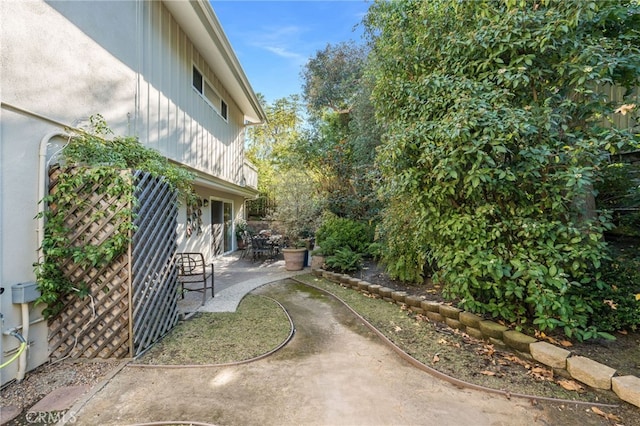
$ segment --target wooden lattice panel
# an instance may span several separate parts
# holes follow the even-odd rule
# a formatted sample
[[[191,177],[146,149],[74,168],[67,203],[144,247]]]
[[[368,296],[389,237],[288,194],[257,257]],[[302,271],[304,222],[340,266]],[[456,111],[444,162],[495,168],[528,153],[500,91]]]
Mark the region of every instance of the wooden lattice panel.
[[[93,275],[89,297],[80,298],[73,296],[67,297],[65,309],[49,324],[49,340],[50,356],[54,359],[59,359],[64,357],[77,358],[122,358],[130,355],[129,334],[128,267],[127,256],[122,256],[100,271],[93,270],[86,275]],[[101,277],[104,281],[98,283],[97,277]]]
[[[141,353],[175,326],[178,320],[178,293],[177,272],[173,265],[173,257],[176,250],[177,195],[168,185],[147,174],[136,172],[136,191],[134,195],[138,202],[135,222],[136,230],[133,239],[132,259],[133,343],[135,356]]]
[[[135,227],[132,244],[128,252],[102,268],[85,268],[68,259],[62,267],[64,275],[79,288],[87,287],[89,296],[80,298],[72,294],[66,298],[64,309],[49,323],[49,349],[51,358],[118,358],[137,355],[156,341],[176,324],[178,320],[176,271],[171,262],[176,246],[176,194],[164,183],[142,172],[135,172],[133,177],[136,187],[135,195],[137,199]],[[71,244],[96,244],[110,237],[119,228],[114,221],[114,211],[128,207],[124,201],[106,195],[96,187],[86,191],[87,195],[69,214],[65,221],[70,230]],[[60,174],[59,170],[53,170],[50,174],[50,191],[54,191]],[[95,212],[107,213],[102,215]]]
[[[72,294],[66,297],[64,309],[49,323],[49,344],[50,356],[55,359],[66,357],[77,358],[97,358],[123,357],[130,354],[129,333],[129,257],[126,253],[103,267],[85,267],[67,258],[61,269],[65,277],[75,284],[76,289],[87,289],[88,296],[79,298]],[[117,223],[114,223],[114,211],[129,207],[127,202],[105,194],[96,187],[79,188],[77,195],[81,198],[65,217],[65,224],[69,230],[69,238],[71,246],[90,245],[97,245],[117,232]],[[61,173],[60,169],[53,169],[50,175],[50,191],[55,192]],[[72,171],[81,174],[82,169]]]

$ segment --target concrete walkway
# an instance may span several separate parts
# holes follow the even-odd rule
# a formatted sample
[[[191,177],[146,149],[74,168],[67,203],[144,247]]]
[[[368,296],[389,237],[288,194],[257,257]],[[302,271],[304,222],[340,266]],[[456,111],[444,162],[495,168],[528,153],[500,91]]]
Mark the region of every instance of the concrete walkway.
[[[243,365],[188,368],[144,368],[129,366],[114,377],[84,405],[71,410],[75,425],[160,425],[179,424],[265,426],[441,425],[446,426],[471,425],[477,426],[582,425],[588,424],[579,421],[572,423],[552,415],[544,405],[533,405],[527,400],[509,400],[503,397],[459,389],[416,369],[399,357],[368,330],[342,305],[330,297],[299,289],[295,283],[284,281],[262,287],[255,292],[274,298],[284,305],[296,325],[296,332],[290,343],[268,358]]]
[[[242,365],[187,368],[174,367],[142,368],[130,365],[113,375],[67,411],[73,423],[79,425],[130,425],[173,424],[290,426],[379,425],[462,425],[466,424],[496,426],[560,425],[601,426],[609,422],[578,407],[556,406],[550,403],[514,399],[457,388],[414,368],[379,340],[342,305],[329,297],[299,290],[294,283],[281,280],[309,271],[286,272],[283,261],[252,262],[235,254],[215,260],[216,280],[215,297],[201,306],[201,293],[191,292],[180,302],[183,313],[200,311],[215,312],[235,311],[242,298],[251,291],[272,297],[282,303],[292,317],[296,330],[293,339],[282,349],[266,359]]]
[[[219,258],[214,261],[215,279],[215,297],[211,299],[211,293],[207,292],[207,302],[201,306],[202,296],[200,292],[187,292],[184,300],[179,300],[178,304],[180,311],[186,314],[197,311],[206,312],[234,312],[237,308],[239,303],[246,294],[265,284],[284,279],[300,274],[309,273],[311,268],[305,268],[300,271],[286,271],[284,261],[281,257],[274,260],[260,260],[254,261],[248,257],[242,258],[242,250]]]

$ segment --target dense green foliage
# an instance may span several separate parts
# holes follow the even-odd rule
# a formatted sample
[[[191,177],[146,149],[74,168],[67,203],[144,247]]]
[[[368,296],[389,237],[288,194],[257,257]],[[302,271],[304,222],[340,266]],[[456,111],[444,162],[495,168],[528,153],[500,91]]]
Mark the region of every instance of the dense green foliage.
[[[311,237],[318,225],[323,207],[323,200],[317,193],[313,180],[304,170],[290,169],[279,175],[274,186],[275,199],[277,203],[276,209],[270,218],[278,221],[291,246],[296,246],[300,239],[305,239]]]
[[[258,174],[258,189],[260,193],[259,198],[249,202],[249,211],[255,211],[263,218],[273,213],[272,207],[276,194],[276,186],[280,184],[284,175],[291,169],[299,168],[300,161],[292,152],[292,147],[302,131],[302,107],[298,95],[292,95],[286,98],[277,99],[272,103],[267,103],[262,95],[258,95],[267,117],[267,122],[257,126],[252,126],[247,129],[247,134],[245,154],[246,158],[256,166]]]
[[[361,82],[363,69],[366,62],[366,51],[363,47],[352,42],[333,45],[328,44],[325,49],[317,51],[313,57],[309,59],[302,73],[304,82],[303,87],[304,96],[310,112],[322,112],[326,107],[338,113],[345,113],[350,112],[354,105],[357,94],[361,89]]]
[[[640,11],[636,1],[546,1],[490,0],[467,2],[440,0],[426,1],[375,2],[366,19],[373,49],[369,72],[376,81],[372,96],[379,124],[386,130],[378,160],[385,179],[382,191],[386,204],[381,230],[386,243],[384,258],[394,276],[421,281],[427,263],[435,266],[434,280],[444,284],[446,295],[468,310],[493,315],[521,324],[531,321],[542,330],[560,327],[567,335],[588,338],[597,335],[591,324],[592,299],[586,296],[594,289],[608,286],[598,272],[607,253],[602,233],[611,226],[607,213],[593,210],[594,185],[598,180],[605,155],[637,144],[631,133],[608,126],[605,118],[619,107],[597,91],[600,86],[615,85],[630,88],[640,84]]]
[[[338,216],[361,220],[371,220],[376,218],[380,209],[380,205],[375,193],[379,174],[373,165],[375,149],[379,144],[379,129],[376,124],[372,105],[369,100],[372,82],[364,77],[364,66],[366,62],[366,49],[351,43],[342,43],[334,46],[329,45],[310,59],[304,70],[304,94],[309,120],[309,128],[297,140],[293,150],[295,156],[314,177],[326,203],[327,210]]]
[[[88,295],[88,283],[77,282],[64,271],[63,265],[71,259],[75,268],[86,269],[103,267],[127,250],[134,230],[133,221],[136,203],[131,175],[123,170],[142,170],[162,179],[181,194],[182,198],[188,199],[194,195],[191,185],[193,174],[171,163],[159,153],[142,146],[137,139],[130,137],[107,138],[111,133],[101,116],[92,117],[93,132],[76,132],[62,150],[63,167],[58,177],[57,186],[40,202],[49,207],[38,215],[45,218],[44,238],[41,249],[44,257],[35,265],[38,287],[41,294],[37,302],[47,304],[44,313],[45,317],[54,316],[63,306],[65,296],[74,293],[80,298]],[[91,213],[91,222],[108,221],[114,228],[110,237],[99,241],[88,240],[79,244],[80,239],[71,239],[76,234],[86,232],[74,222],[66,219],[72,213],[78,217]],[[95,209],[91,202],[91,196],[97,192],[113,202],[102,209]]]
[[[612,245],[610,258],[603,262],[602,271],[602,279],[609,285],[592,288],[585,296],[593,307],[593,323],[598,325],[598,328],[604,331],[631,330],[636,331],[640,329],[640,254],[636,246],[620,244],[618,246]]]
[[[362,267],[362,262],[363,254],[355,252],[348,247],[344,247],[336,251],[335,254],[326,258],[326,263],[330,269],[345,273],[351,273],[360,270]]]
[[[373,227],[361,221],[339,217],[330,213],[326,213],[322,219],[321,224],[317,230],[315,235],[320,254],[327,257],[326,262],[331,268],[344,272],[352,272],[361,268],[361,261],[364,256],[370,254],[370,247],[373,241]]]

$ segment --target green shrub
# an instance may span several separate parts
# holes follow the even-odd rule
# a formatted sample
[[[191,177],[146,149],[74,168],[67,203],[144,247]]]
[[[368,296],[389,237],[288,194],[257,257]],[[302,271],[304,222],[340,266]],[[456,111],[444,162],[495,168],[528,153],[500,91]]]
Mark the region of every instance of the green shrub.
[[[342,218],[328,214],[316,232],[316,244],[321,248],[322,252],[325,256],[332,256],[336,254],[339,249],[348,248],[355,253],[365,254],[373,240],[373,229],[368,225],[364,223],[350,219]]]
[[[640,7],[636,1],[542,2],[531,8],[521,1],[466,2],[449,0],[434,2],[375,2],[364,21],[373,42],[370,74],[376,77],[371,99],[384,134],[376,160],[382,174],[378,192],[385,204],[380,227],[386,245],[383,259],[393,275],[420,282],[429,263],[436,267],[432,282],[442,285],[444,297],[458,302],[463,309],[546,330],[558,329],[581,340],[599,335],[591,324],[591,292],[605,285],[598,272],[607,252],[603,234],[613,225],[607,211],[590,211],[595,186],[607,158],[638,138],[630,131],[602,124],[619,105],[592,89],[599,86],[636,87],[640,52],[627,47],[640,42],[637,26]],[[620,102],[632,104],[630,95]]]
[[[344,247],[344,248],[337,250],[334,255],[327,257],[326,264],[332,269],[344,273],[354,272],[360,270],[362,266],[362,254],[355,252],[348,247]]]
[[[594,311],[591,318],[594,326],[599,330],[611,332],[630,329],[635,331],[640,329],[640,255],[636,254],[637,246],[630,249],[617,248],[613,246],[610,259],[602,263],[602,280],[607,284],[591,290],[589,295]]]
[[[372,259],[376,260],[380,260],[382,256],[383,249],[383,245],[379,242],[374,242],[369,245],[367,249],[366,256]]]

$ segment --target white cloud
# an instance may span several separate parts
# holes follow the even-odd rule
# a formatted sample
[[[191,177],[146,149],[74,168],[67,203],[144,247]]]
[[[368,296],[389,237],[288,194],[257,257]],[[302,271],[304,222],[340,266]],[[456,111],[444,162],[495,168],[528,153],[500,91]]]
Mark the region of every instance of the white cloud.
[[[300,60],[305,59],[304,55],[290,51],[283,47],[273,46],[268,46],[264,45],[260,47],[268,51],[273,53],[278,56],[289,59]]]
[[[252,45],[259,48],[267,51],[279,57],[292,60],[298,63],[306,61],[308,55],[305,53],[296,52],[295,46],[305,45],[302,43],[302,36],[305,31],[302,27],[292,25],[280,27],[265,27],[252,34]]]

